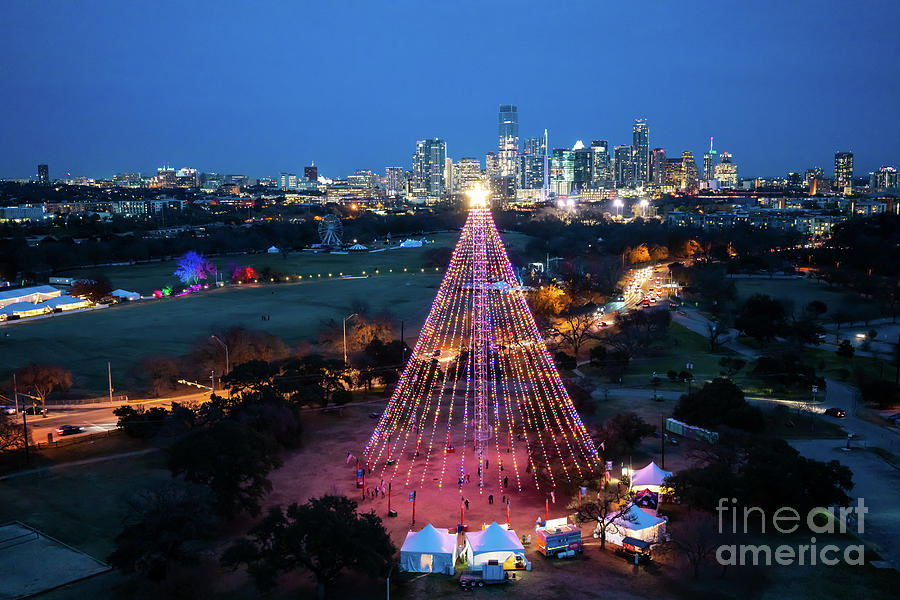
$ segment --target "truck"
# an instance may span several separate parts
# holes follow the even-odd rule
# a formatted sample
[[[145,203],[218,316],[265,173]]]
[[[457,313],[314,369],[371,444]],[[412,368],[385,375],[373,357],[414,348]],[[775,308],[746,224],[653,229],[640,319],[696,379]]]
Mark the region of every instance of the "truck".
[[[555,519],[547,522],[545,526],[537,529],[536,534],[538,551],[548,557],[567,558],[573,557],[583,549],[580,529],[574,525],[567,523],[565,519]]]

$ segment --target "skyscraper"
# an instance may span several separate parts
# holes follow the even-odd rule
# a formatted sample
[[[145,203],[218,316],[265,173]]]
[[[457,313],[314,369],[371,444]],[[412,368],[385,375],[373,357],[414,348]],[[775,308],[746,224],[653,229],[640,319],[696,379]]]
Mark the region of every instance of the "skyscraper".
[[[592,166],[593,158],[591,149],[585,147],[582,141],[579,139],[572,151],[573,157],[573,176],[574,188],[579,191],[587,189],[591,186],[592,178]]]
[[[651,151],[650,168],[650,182],[655,186],[661,187],[666,185],[666,151],[662,148],[656,148]]]
[[[694,190],[698,187],[699,179],[699,171],[691,150],[682,152],[683,174],[683,178],[681,188],[684,190]]]
[[[412,195],[417,198],[438,198],[444,194],[445,185],[444,178],[446,151],[446,142],[437,138],[417,141],[416,151],[413,157],[412,182]]]
[[[721,154],[721,160],[719,164],[714,167],[714,177],[721,187],[727,187],[732,188],[737,187],[738,179],[738,166],[732,160],[732,155],[726,151]]]
[[[37,181],[39,185],[49,185],[50,182],[49,177],[49,169],[47,164],[38,164],[38,176]]]
[[[709,181],[715,178],[714,169],[716,165],[717,153],[713,148],[713,138],[711,135],[710,140],[710,148],[708,152],[704,154],[703,165],[703,181]]]
[[[444,161],[444,179],[445,191],[449,194],[454,193],[453,168],[453,163],[451,157],[446,157]]]
[[[304,168],[304,176],[307,181],[314,182],[318,180],[318,174],[317,167],[313,164]]]
[[[493,179],[499,177],[500,173],[499,160],[497,154],[493,152],[488,152],[485,157],[485,173],[488,183]]]
[[[476,158],[470,158],[460,158],[456,165],[455,171],[456,173],[456,179],[455,184],[460,192],[464,192],[483,185],[483,180],[480,161]]]
[[[834,186],[836,190],[845,193],[852,191],[853,163],[853,152],[836,152],[834,160]]]
[[[519,183],[518,187],[521,189],[539,189],[543,187],[543,166],[544,156],[546,149],[545,137],[535,137],[524,140],[523,147],[523,151],[519,158]]]
[[[617,188],[623,188],[632,185],[634,174],[632,156],[633,150],[631,145],[621,145],[614,148],[614,161],[615,183]]]
[[[513,105],[501,105],[499,110],[498,125],[499,142],[498,146],[499,176],[505,177],[516,176],[516,165],[519,148],[519,130],[517,106]]]
[[[401,167],[387,167],[385,173],[385,188],[388,196],[395,197],[402,195],[403,191],[403,172]]]
[[[634,172],[633,181],[635,186],[641,187],[649,183],[649,127],[645,119],[635,119],[633,127],[633,154],[632,159]]]
[[[602,189],[609,185],[610,181],[610,159],[608,147],[608,142],[605,140],[593,140],[590,147],[592,158],[592,174],[591,187],[595,189]]]

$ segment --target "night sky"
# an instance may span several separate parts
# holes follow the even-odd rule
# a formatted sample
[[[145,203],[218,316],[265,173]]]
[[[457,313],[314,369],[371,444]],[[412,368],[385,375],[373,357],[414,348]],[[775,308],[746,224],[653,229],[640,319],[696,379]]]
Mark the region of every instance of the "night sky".
[[[29,177],[39,162],[48,162],[54,179],[66,172],[106,178],[118,171],[152,172],[164,163],[210,171],[268,176],[315,162],[326,176],[338,176],[362,167],[381,173],[388,164],[408,168],[417,138],[443,137],[454,160],[496,150],[498,104],[518,104],[522,139],[549,129],[552,147],[571,147],[576,140],[607,139],[611,145],[630,143],[633,118],[647,117],[651,130],[651,147],[663,146],[672,157],[689,148],[699,160],[713,134],[719,151],[731,151],[744,176],[778,175],[820,164],[830,175],[835,150],[853,150],[858,176],[887,163],[900,167],[900,1],[627,2],[628,7],[612,8],[612,1],[566,2],[449,1],[385,2],[117,2],[5,0],[2,4],[0,177]]]

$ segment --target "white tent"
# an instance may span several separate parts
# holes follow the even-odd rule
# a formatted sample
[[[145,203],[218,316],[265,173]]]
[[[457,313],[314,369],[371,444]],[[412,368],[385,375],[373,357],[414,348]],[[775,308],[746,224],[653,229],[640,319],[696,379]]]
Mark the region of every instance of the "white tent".
[[[661,469],[655,462],[651,461],[647,466],[634,472],[631,479],[631,485],[632,489],[649,489],[654,492],[659,492],[665,487],[664,483],[666,478],[672,475],[672,472]]]
[[[129,291],[122,289],[117,289],[110,293],[113,296],[122,300],[127,300],[131,301],[135,300],[139,300],[141,297],[139,293]]]
[[[606,541],[620,545],[625,537],[629,537],[653,543],[659,542],[665,531],[665,525],[667,521],[664,517],[657,517],[649,514],[633,504],[629,504],[627,511],[606,526]]]
[[[506,529],[497,522],[493,522],[482,531],[468,532],[466,536],[467,543],[466,554],[469,567],[479,567],[491,560],[497,560],[501,565],[514,556],[520,556],[524,560],[524,547],[514,531]]]
[[[423,529],[417,532],[409,531],[400,551],[400,566],[401,570],[412,572],[454,574],[457,554],[456,535],[440,531],[428,523]]]
[[[272,246],[268,248],[267,253],[272,253],[274,254],[280,252],[280,251],[276,246]]]
[[[367,247],[361,244],[357,243],[349,248],[350,251],[366,251]]]

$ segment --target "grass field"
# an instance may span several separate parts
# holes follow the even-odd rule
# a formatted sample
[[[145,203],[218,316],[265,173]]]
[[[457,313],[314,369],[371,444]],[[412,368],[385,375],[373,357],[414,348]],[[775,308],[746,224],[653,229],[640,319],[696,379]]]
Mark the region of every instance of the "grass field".
[[[378,270],[382,272],[409,270],[419,271],[426,265],[428,252],[435,248],[447,247],[452,248],[458,240],[458,233],[450,232],[426,236],[435,243],[417,248],[395,248],[383,251],[340,254],[293,252],[286,257],[279,253],[252,254],[215,257],[211,259],[220,271],[220,277],[226,274],[229,265],[252,266],[258,271],[266,267],[293,277],[302,276],[304,280],[318,276],[327,277],[329,272],[336,277],[340,273],[347,275],[371,274]],[[114,287],[149,295],[155,290],[174,283],[176,279],[173,274],[177,266],[175,260],[146,264],[67,271],[60,276],[81,277],[91,273],[101,273],[107,276]],[[522,249],[530,238],[521,234],[510,233],[502,235],[508,247]]]
[[[830,314],[841,306],[851,303],[860,306],[868,303],[857,295],[829,287],[825,284],[808,279],[783,280],[773,279],[734,279],[739,302],[755,294],[765,294],[777,299],[792,302],[795,310],[800,310],[814,300],[818,300],[825,303]]]
[[[194,341],[231,326],[244,326],[277,334],[289,345],[314,338],[325,320],[342,318],[351,312],[354,301],[366,302],[373,312],[387,311],[405,322],[407,341],[412,345],[430,307],[441,276],[430,272],[381,275],[366,279],[343,279],[274,285],[254,285],[210,290],[196,295],[118,305],[104,310],[67,315],[6,326],[0,339],[0,372],[6,372],[34,361],[58,363],[74,372],[76,386],[99,391],[105,390],[107,361],[111,362],[114,387],[143,357],[160,354],[177,356],[187,353]],[[269,321],[260,320],[263,314],[272,316]]]

